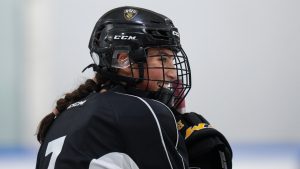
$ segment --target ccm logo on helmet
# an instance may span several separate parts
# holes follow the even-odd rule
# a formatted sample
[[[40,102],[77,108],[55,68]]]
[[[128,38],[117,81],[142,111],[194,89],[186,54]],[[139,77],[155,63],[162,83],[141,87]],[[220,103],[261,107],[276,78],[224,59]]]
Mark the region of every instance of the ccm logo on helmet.
[[[179,32],[176,31],[172,31],[172,34],[178,37],[180,37]]]
[[[132,36],[120,35],[115,35],[113,39],[122,40],[135,40],[136,38],[136,36]]]

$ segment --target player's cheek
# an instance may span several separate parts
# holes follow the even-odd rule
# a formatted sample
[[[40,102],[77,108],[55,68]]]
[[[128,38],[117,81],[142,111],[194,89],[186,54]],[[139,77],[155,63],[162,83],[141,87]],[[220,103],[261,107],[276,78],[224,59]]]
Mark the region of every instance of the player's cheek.
[[[164,80],[163,76],[164,78],[164,71],[161,67],[161,69],[159,68],[157,69],[153,69],[150,73],[150,77],[151,75],[150,79],[154,80],[158,80],[159,81]]]

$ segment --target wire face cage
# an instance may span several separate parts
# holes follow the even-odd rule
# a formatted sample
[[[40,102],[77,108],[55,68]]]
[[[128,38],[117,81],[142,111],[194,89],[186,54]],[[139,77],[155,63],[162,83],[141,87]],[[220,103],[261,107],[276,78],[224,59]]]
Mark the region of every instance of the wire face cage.
[[[177,51],[175,58],[174,56],[175,63],[174,64],[177,71],[177,83],[171,83],[175,85],[172,88],[173,92],[174,92],[173,96],[174,100],[174,107],[181,107],[180,104],[185,102],[183,102],[186,96],[190,90],[191,88],[191,72],[189,62],[187,57],[185,53],[181,47],[178,53]]]
[[[146,51],[150,49],[155,49],[160,52],[152,55],[147,51],[147,59],[144,65],[144,72],[145,76],[139,80],[146,82],[145,91],[151,91],[151,84],[155,84],[160,87],[156,92],[156,97],[164,97],[159,100],[171,107],[177,108],[180,107],[189,91],[191,87],[191,73],[189,64],[188,59],[185,53],[182,48],[173,48],[160,46],[155,48],[151,47],[145,49]],[[130,65],[132,72],[132,77],[134,77],[134,72],[141,68],[134,66],[134,62],[131,62]],[[151,62],[152,59],[159,60],[160,63],[153,65]],[[159,72],[160,76],[154,76],[156,77],[151,76],[153,71]],[[168,74],[172,74],[170,78]]]

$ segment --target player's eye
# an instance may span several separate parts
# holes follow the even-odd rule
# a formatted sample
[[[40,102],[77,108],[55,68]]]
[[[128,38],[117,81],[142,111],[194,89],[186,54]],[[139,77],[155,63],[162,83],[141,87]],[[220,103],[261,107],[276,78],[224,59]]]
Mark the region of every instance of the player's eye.
[[[161,55],[160,58],[161,61],[163,62],[167,62],[168,58],[169,57],[165,55]]]

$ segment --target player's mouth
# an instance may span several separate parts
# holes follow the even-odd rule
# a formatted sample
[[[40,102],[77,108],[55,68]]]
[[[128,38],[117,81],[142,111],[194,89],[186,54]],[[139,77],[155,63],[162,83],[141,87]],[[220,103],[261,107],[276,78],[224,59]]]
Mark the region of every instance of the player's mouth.
[[[161,89],[161,87],[166,88],[170,88],[171,87],[171,83],[169,82],[158,81],[157,84]]]

